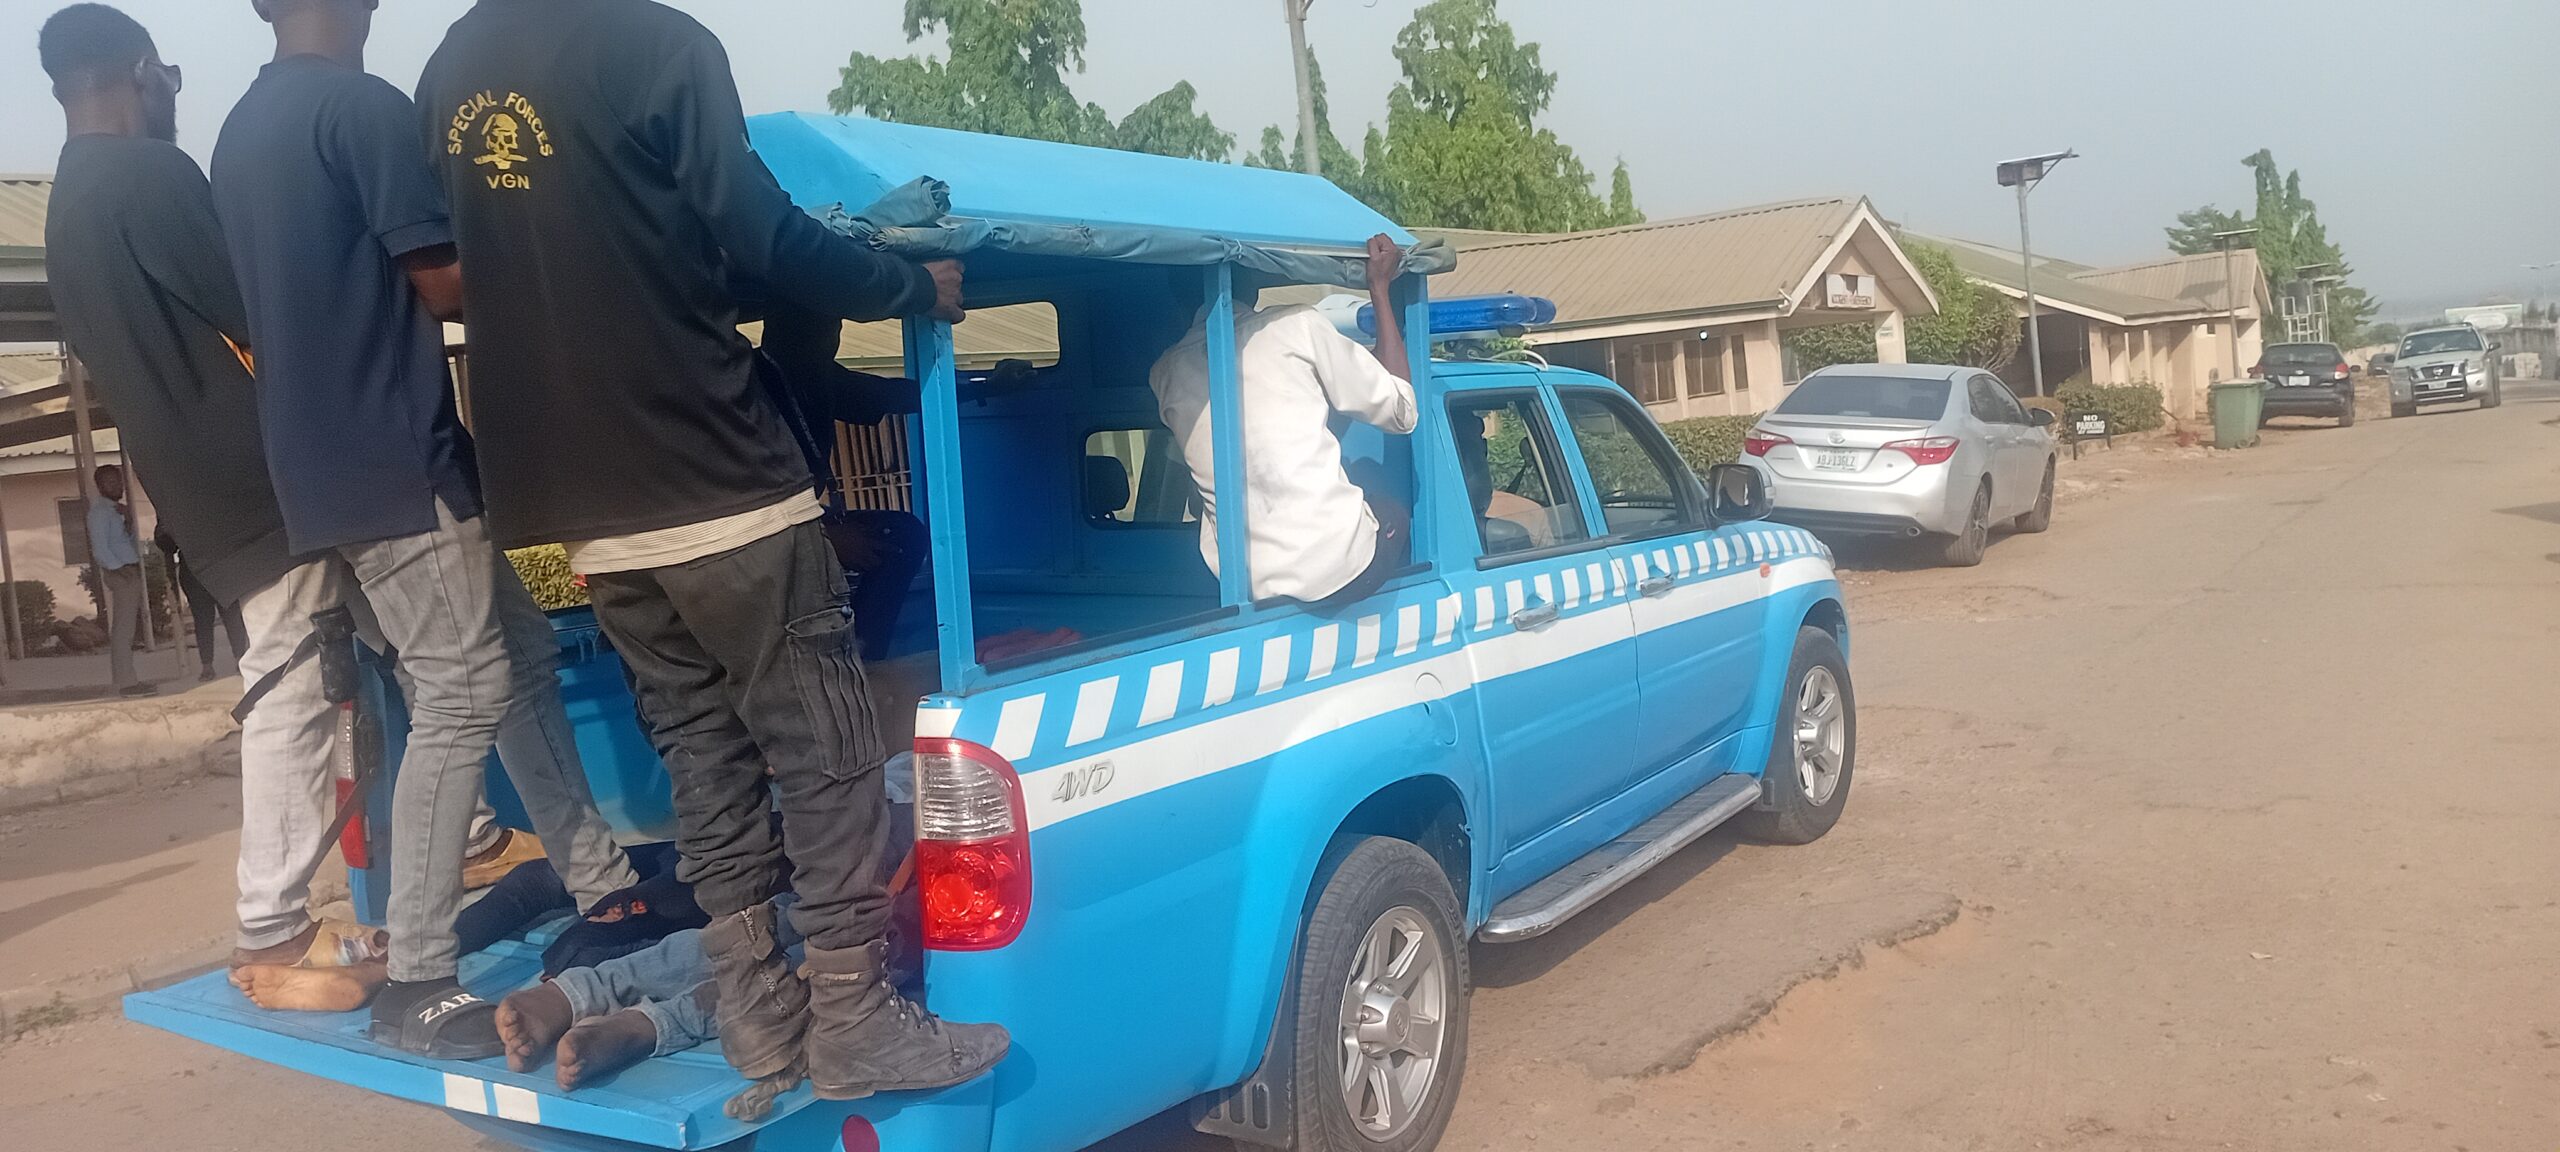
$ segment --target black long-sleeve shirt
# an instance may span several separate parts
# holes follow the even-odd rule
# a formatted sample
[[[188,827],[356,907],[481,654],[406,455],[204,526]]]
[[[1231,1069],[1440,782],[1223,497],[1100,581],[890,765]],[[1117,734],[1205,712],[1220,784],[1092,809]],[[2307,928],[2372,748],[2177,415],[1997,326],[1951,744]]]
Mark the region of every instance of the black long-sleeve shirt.
[[[467,294],[471,409],[493,536],[506,546],[632,534],[716,519],[772,504],[809,485],[809,472],[777,407],[757,384],[730,284],[734,276],[763,284],[777,298],[834,318],[874,320],[925,312],[933,302],[932,280],[920,268],[833,233],[796,208],[750,148],[729,62],[718,40],[689,17],[648,0],[483,0],[454,26],[420,81],[419,102],[429,119],[431,153],[448,187]]]

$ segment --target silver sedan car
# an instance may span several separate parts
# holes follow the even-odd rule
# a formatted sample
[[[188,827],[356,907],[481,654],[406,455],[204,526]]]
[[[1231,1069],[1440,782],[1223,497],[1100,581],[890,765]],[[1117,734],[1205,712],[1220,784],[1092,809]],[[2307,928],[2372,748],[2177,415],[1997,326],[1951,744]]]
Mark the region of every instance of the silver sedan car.
[[[1980,564],[1993,527],[2006,521],[2022,532],[2042,532],[2050,525],[2057,452],[2050,412],[2025,407],[1994,374],[1978,369],[1944,365],[1836,365],[1811,374],[1747,435],[1744,460],[1763,474],[1775,507],[1772,518],[1823,534],[1933,538],[1950,566]]]

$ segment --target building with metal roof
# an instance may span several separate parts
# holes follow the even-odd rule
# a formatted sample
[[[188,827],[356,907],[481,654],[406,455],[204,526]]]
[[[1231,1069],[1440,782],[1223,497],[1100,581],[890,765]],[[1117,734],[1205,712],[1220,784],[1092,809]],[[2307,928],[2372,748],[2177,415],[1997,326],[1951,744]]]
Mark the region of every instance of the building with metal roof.
[[[2108,269],[2038,256],[2033,279],[2049,386],[2081,375],[2098,384],[2150,383],[2161,388],[2169,412],[2183,420],[2203,417],[2210,383],[2250,372],[2264,350],[2264,319],[2273,312],[2269,291],[2253,249],[2223,253],[2170,257]],[[2025,316],[2025,267],[2017,250],[1968,240],[1907,232],[1906,237],[1946,249],[1966,276],[1992,287],[2015,302],[2021,316]],[[2023,350],[2016,363],[2001,372],[2015,386],[2031,378]]]
[[[1461,253],[1457,269],[1433,279],[1433,294],[1444,297],[1513,292],[1549,298],[1557,304],[1558,320],[1530,337],[1540,356],[1616,379],[1663,420],[1756,412],[1774,405],[1795,380],[1783,336],[1792,329],[1861,322],[1876,328],[1880,359],[1901,361],[1905,317],[1935,313],[1938,301],[1873,207],[1862,197],[1834,197],[1793,201],[1596,231],[1551,235],[1419,230],[1446,240]]]

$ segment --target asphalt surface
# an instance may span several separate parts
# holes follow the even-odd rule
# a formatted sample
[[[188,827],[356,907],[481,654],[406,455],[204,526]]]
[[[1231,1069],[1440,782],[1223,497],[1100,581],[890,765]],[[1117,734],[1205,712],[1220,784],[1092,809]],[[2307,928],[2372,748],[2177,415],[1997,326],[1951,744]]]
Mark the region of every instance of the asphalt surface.
[[[2251,453],[2099,453],[2066,472],[2068,497],[2049,535],[1996,539],[1984,567],[1951,572],[1860,554],[1848,575],[1862,749],[1847,819],[1819,845],[1773,849],[1714,836],[1549,938],[1478,953],[1472,1062],[1448,1148],[2153,1149],[2545,1149],[2560,1126],[2560,1003],[2550,974],[2560,938],[2560,725],[2549,702],[2560,662],[2560,389],[2519,384],[2502,410],[2276,429]],[[474,1148],[480,1141],[440,1115],[261,1066],[107,1017],[44,1028],[0,1046],[0,1107],[15,1147],[270,1149],[360,1144],[376,1152]],[[1166,1117],[1107,1145],[1114,1152],[1207,1148]],[[0,942],[43,925],[0,906]],[[21,870],[44,865],[0,852],[0,894]]]

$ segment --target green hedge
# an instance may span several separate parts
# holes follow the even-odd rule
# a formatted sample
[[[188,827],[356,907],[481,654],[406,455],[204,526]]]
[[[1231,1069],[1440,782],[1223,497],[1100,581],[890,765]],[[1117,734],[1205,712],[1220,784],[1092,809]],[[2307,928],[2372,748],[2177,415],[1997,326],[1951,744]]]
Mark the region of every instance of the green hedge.
[[[2162,427],[2166,423],[2165,401],[2161,389],[2149,384],[2102,386],[2068,383],[2055,394],[2068,411],[2101,411],[2108,416],[2112,430],[2117,434],[2144,432]]]
[[[19,617],[17,627],[18,635],[22,637],[26,650],[32,653],[53,637],[60,624],[56,614],[57,604],[55,592],[48,583],[32,580],[20,580],[15,585]],[[0,599],[0,606],[5,606],[5,599]]]
[[[1671,422],[1663,425],[1663,429],[1676,449],[1694,470],[1702,474],[1714,465],[1737,462],[1741,456],[1744,436],[1761,419],[1759,414],[1734,416],[1704,417]]]

